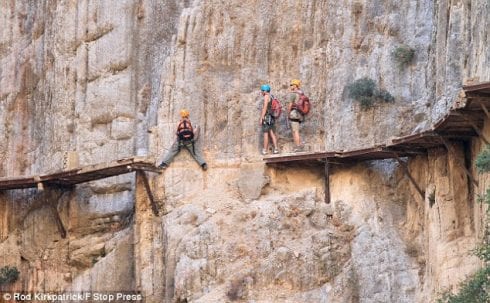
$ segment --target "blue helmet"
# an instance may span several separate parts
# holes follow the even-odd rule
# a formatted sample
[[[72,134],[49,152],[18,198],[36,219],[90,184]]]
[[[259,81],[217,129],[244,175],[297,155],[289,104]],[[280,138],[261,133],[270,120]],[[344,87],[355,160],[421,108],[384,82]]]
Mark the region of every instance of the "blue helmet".
[[[265,84],[261,85],[260,89],[262,90],[260,91],[270,92],[271,88],[268,84]]]

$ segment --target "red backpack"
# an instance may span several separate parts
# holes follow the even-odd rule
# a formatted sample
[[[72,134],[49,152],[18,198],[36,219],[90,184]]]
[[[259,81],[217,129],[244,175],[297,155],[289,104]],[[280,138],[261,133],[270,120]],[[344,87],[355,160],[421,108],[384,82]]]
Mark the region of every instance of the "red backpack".
[[[279,118],[282,112],[282,106],[279,100],[275,97],[271,95],[272,102],[271,100],[270,114],[276,119]]]
[[[179,123],[177,130],[177,135],[179,139],[179,141],[191,141],[194,137],[193,127],[192,127],[191,123],[188,119],[184,119],[183,121]]]
[[[296,107],[301,114],[306,115],[308,114],[311,108],[311,104],[308,96],[301,92],[302,93],[298,93],[299,95],[299,100],[296,105]]]

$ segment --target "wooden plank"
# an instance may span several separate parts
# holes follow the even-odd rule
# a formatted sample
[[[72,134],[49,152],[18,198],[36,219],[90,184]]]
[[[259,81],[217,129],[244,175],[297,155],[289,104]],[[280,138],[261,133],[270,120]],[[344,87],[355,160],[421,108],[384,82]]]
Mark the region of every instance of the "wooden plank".
[[[467,118],[465,115],[461,114],[460,115],[465,118],[475,131],[482,140],[483,140],[488,146],[489,142],[482,132],[480,130],[474,123],[474,122]]]
[[[465,115],[466,117],[470,117],[477,120],[483,118],[483,114],[482,114],[481,110],[471,110],[464,108],[460,109],[458,109],[451,112],[449,118],[451,119],[448,121],[452,121],[452,119],[457,119],[457,117],[461,115]]]
[[[155,202],[155,200],[149,184],[149,182],[145,172],[142,170],[137,170],[137,173],[140,174],[141,177],[143,181],[144,187],[145,185],[146,192],[150,201],[151,207],[153,212],[155,216],[158,216],[159,214],[158,208]]]
[[[131,166],[133,170],[142,170],[148,172],[159,173],[159,174],[163,172],[163,169],[159,168],[154,166],[154,164],[149,165],[145,163],[134,163],[136,164],[132,164]]]
[[[457,116],[457,118],[453,118],[453,117],[449,118],[445,123],[438,128],[437,127],[436,131],[440,131],[448,128],[455,127],[463,127],[470,128],[472,124],[469,124],[469,120],[476,124],[483,124],[484,120],[484,116],[483,112],[482,115],[478,117],[473,117],[467,116],[465,115],[467,114],[459,113],[454,113],[455,117]],[[466,116],[466,118],[463,118],[462,115]]]
[[[473,92],[470,92],[466,93],[466,97],[471,99],[480,98],[485,99],[489,99],[490,97],[490,91],[477,91]]]
[[[396,138],[394,138],[391,140],[393,144],[404,143],[408,143],[413,141],[426,140],[427,138],[431,138],[436,136],[436,134],[431,130],[423,132],[405,136]]]
[[[37,186],[38,181],[35,180],[34,177],[22,177],[20,178],[12,178],[14,179],[6,178],[1,178],[0,181],[0,188],[4,187],[13,189],[14,188],[19,184],[25,185],[21,188],[33,188]]]
[[[263,160],[267,163],[287,162],[305,160],[312,160],[325,159],[328,157],[334,157],[336,153],[337,152],[317,152],[315,153],[297,153],[286,155],[272,156],[264,157]]]
[[[465,92],[484,91],[490,91],[490,82],[483,82],[481,83],[469,85],[463,85],[463,89]]]
[[[468,128],[462,128],[462,127],[458,129],[447,129],[439,131],[438,132],[439,136],[448,137],[453,137],[457,138],[459,137],[464,138],[473,137],[477,137],[478,135],[474,130],[472,127]]]
[[[140,158],[128,158],[110,162],[97,164],[51,174],[43,175],[36,177],[6,178],[0,179],[0,190],[6,190],[26,188],[35,188],[39,183],[48,184],[55,184],[61,186],[72,186],[80,183],[92,181],[132,172],[137,169],[140,170],[160,173],[162,170],[155,167],[152,161]]]
[[[427,149],[422,147],[414,146],[410,145],[402,146],[398,146],[394,145],[396,146],[390,146],[386,149],[392,153],[395,152],[399,154],[402,153],[402,154],[415,155],[426,155],[427,153]]]

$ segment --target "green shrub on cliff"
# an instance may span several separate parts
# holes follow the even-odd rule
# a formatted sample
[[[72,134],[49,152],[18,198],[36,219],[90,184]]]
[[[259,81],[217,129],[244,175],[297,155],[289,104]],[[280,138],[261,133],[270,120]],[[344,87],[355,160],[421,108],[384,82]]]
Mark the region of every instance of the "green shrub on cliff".
[[[442,298],[437,301],[440,303],[488,303],[490,298],[490,286],[489,282],[490,270],[490,266],[486,266],[478,271],[468,280],[462,284],[460,289],[457,294],[445,293]]]
[[[475,163],[477,170],[481,173],[490,171],[490,148],[488,145],[478,156]]]
[[[349,97],[359,102],[363,110],[367,109],[373,106],[376,101],[393,102],[394,98],[388,91],[378,88],[375,82],[369,78],[365,77],[360,79],[346,86],[348,91]]]
[[[17,268],[15,267],[3,266],[5,267],[0,268],[0,285],[8,284],[17,281],[19,274],[19,272]]]
[[[392,51],[391,55],[394,61],[398,62],[398,67],[401,69],[411,63],[413,59],[415,54],[415,50],[405,45],[400,45]]]

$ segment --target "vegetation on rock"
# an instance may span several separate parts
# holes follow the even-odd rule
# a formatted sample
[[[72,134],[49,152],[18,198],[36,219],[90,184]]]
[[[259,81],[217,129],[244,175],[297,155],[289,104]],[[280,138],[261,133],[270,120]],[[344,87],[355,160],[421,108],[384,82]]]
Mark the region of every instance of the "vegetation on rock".
[[[365,77],[355,81],[351,84],[347,85],[347,89],[349,93],[349,97],[360,102],[361,108],[364,110],[369,108],[373,106],[376,101],[393,102],[394,98],[388,91],[378,88],[375,82],[369,78]]]
[[[490,171],[490,146],[487,146],[478,156],[475,162],[475,165],[479,173],[480,172],[481,173]]]
[[[413,59],[415,54],[415,50],[405,45],[401,45],[393,50],[391,54],[394,61],[398,62],[398,67],[401,69],[408,65],[412,62]]]
[[[19,273],[18,269],[14,266],[15,267],[5,266],[1,268],[0,269],[0,285],[8,284],[17,281],[19,274]]]

